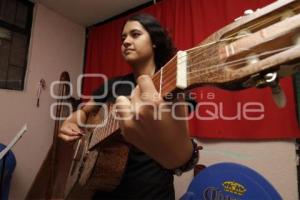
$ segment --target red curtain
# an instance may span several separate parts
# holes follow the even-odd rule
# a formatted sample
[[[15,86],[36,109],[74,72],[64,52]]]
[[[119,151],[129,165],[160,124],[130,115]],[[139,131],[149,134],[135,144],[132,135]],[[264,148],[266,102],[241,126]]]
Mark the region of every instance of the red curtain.
[[[287,97],[287,106],[282,109],[277,108],[271,97],[271,92],[269,88],[261,89],[251,89],[235,92],[231,92],[209,87],[200,88],[195,90],[197,93],[197,99],[201,104],[197,119],[194,117],[190,122],[190,128],[192,136],[203,138],[241,139],[294,138],[300,136],[296,118],[295,103],[292,83],[290,77],[281,81]],[[256,9],[265,6],[275,0],[253,0],[249,1],[235,0],[216,0],[212,1],[204,0],[164,0],[156,4],[140,11],[149,13],[157,17],[170,33],[178,49],[187,49],[192,47],[199,43],[212,33],[224,26],[243,14],[244,10],[249,9]],[[121,41],[120,40],[120,34],[122,30],[122,26],[126,17],[123,17],[118,19],[97,27],[93,27],[89,32],[84,73],[100,73],[105,74],[109,77],[125,74],[131,71],[130,67],[123,61],[120,52]],[[83,90],[85,94],[89,94],[102,83],[102,79],[96,78],[89,78],[84,80]]]

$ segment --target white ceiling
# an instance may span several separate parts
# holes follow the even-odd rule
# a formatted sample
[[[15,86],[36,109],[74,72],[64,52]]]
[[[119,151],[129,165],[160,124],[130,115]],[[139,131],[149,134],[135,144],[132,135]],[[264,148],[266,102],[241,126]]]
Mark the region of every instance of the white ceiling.
[[[87,26],[92,25],[105,20],[122,13],[128,10],[154,0],[30,0],[34,2],[39,2],[47,7],[52,9],[75,22],[82,25]]]

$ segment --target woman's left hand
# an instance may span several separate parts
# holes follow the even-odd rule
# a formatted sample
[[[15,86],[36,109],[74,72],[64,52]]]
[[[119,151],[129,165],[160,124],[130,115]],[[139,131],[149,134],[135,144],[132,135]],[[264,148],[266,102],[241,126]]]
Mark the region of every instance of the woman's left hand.
[[[166,168],[171,169],[177,168],[187,162],[191,158],[193,147],[188,132],[188,126],[187,119],[183,120],[182,118],[187,117],[187,110],[185,105],[179,103],[179,104],[164,101],[159,95],[150,77],[146,75],[142,75],[137,80],[138,85],[133,92],[130,100],[123,96],[118,97],[115,105],[120,123],[122,134],[126,140],[147,154],[159,163]],[[176,116],[182,119],[175,119]],[[184,101],[178,100],[176,102],[182,102]]]

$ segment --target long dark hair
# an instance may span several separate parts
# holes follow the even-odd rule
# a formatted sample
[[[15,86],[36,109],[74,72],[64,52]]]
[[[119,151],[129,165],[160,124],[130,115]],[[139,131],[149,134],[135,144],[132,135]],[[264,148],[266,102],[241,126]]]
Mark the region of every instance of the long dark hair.
[[[151,15],[144,13],[140,13],[135,15],[130,16],[124,24],[124,25],[129,21],[138,21],[145,29],[149,34],[152,42],[152,44],[156,46],[154,49],[154,59],[156,67],[156,70],[158,70],[170,60],[174,55],[176,53],[176,49],[173,43],[171,38],[168,33],[161,25],[158,20]]]

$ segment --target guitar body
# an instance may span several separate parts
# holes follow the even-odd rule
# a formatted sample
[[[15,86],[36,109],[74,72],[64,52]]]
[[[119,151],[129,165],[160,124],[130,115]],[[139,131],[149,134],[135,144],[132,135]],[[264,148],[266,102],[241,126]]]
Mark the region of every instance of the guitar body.
[[[89,148],[89,143],[93,134],[97,130],[97,125],[103,122],[105,115],[104,111],[101,107],[88,115],[87,123],[90,127],[95,125],[95,127],[87,128],[83,131],[87,133],[77,142],[76,147],[65,190],[65,197],[70,199],[82,197],[85,198],[92,196],[95,191],[104,191],[108,192],[113,190],[119,185],[127,163],[129,148],[129,144],[125,142],[121,134],[117,131],[92,148]]]

